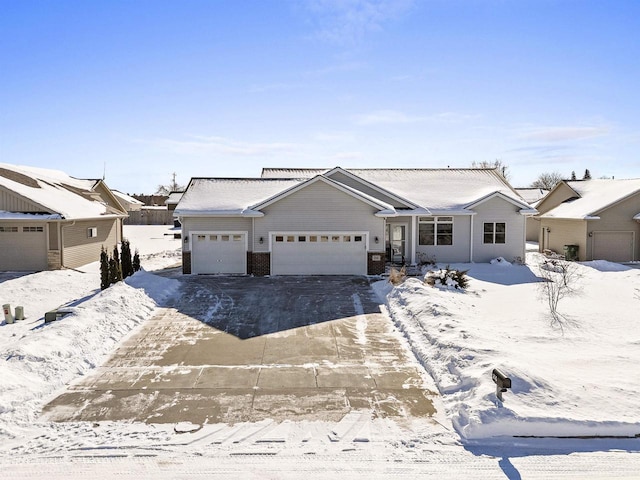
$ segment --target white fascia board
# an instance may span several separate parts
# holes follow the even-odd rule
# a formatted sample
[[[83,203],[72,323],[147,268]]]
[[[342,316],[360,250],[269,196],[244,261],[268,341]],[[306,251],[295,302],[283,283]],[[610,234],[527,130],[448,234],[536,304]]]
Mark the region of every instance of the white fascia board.
[[[262,217],[265,215],[261,212],[257,212],[253,210],[248,209],[246,210],[227,211],[205,210],[196,211],[182,210],[174,210],[173,217],[181,217],[185,218],[192,217]]]
[[[582,218],[585,220],[599,220],[602,218],[598,216],[589,215],[587,215]]]
[[[634,220],[639,221],[640,221],[640,213],[636,214],[633,218]]]
[[[384,217],[382,218],[391,217],[395,217],[400,216],[397,211],[393,210],[386,209],[380,211],[376,213],[375,214],[376,217]]]
[[[469,210],[433,210],[427,215],[434,216],[473,216],[477,215],[477,212]]]
[[[536,209],[530,208],[528,209],[522,209],[518,212],[522,215],[525,216],[533,216],[539,213]]]
[[[530,206],[524,202],[521,202],[506,195],[498,191],[496,191],[472,202],[464,206],[468,209],[481,204],[495,197],[499,197],[508,202],[523,209],[530,209]]]

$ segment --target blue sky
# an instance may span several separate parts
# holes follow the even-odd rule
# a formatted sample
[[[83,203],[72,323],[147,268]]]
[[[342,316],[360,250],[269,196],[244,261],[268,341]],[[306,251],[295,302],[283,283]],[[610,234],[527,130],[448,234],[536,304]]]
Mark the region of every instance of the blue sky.
[[[56,168],[81,178],[101,177],[105,166],[108,186],[130,193],[151,193],[176,171],[178,183],[186,184],[191,176],[258,176],[262,167],[469,167],[473,162],[501,160],[508,166],[513,186],[528,186],[540,173],[556,171],[567,177],[574,171],[580,178],[587,167],[593,177],[640,178],[640,1],[467,0],[360,0],[60,1],[0,0],[0,162]]]

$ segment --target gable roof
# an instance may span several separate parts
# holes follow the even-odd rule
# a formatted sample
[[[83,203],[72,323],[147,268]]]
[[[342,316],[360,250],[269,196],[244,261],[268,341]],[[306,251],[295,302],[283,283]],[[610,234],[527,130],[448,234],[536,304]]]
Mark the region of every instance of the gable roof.
[[[165,205],[174,205],[178,204],[184,192],[180,191],[170,191],[168,198],[164,201]]]
[[[250,178],[192,178],[175,210],[174,215],[247,215],[252,216],[260,213],[251,210],[251,206],[259,203],[301,183],[305,179],[272,179]]]
[[[555,187],[554,191],[564,184],[570,188],[577,196],[567,200],[539,216],[545,218],[576,219],[597,219],[600,213],[633,195],[640,194],[640,179],[591,179],[593,180],[564,181]]]
[[[515,190],[529,205],[535,206],[551,191],[546,189],[535,187],[527,187],[525,188],[515,188]]]
[[[111,191],[114,196],[119,200],[123,200],[128,203],[131,204],[136,205],[140,205],[141,207],[145,203],[135,198],[117,190],[111,190]]]
[[[395,215],[396,212],[393,206],[374,197],[366,194],[356,189],[335,181],[327,176],[321,175],[317,175],[309,179],[304,181],[262,202],[251,207],[251,209],[258,210],[265,207],[314,183],[318,182],[322,182],[331,186],[351,196],[380,209],[380,213],[388,215]]]
[[[434,169],[413,168],[409,169],[377,169],[343,169],[348,172],[389,192],[416,205],[429,209],[433,213],[462,213],[471,205],[492,194],[499,193],[527,211],[529,206],[495,169],[458,168]],[[262,173],[263,178],[288,178],[288,175],[296,175],[298,179],[321,174],[327,174],[336,169],[291,169],[263,168]]]
[[[5,189],[18,198],[32,206],[33,210],[28,212],[3,212],[7,217],[12,213],[27,213],[46,216],[46,218],[72,219],[91,218],[106,216],[126,216],[126,212],[122,208],[116,198],[101,179],[79,179],[69,176],[61,171],[0,163],[0,187]]]

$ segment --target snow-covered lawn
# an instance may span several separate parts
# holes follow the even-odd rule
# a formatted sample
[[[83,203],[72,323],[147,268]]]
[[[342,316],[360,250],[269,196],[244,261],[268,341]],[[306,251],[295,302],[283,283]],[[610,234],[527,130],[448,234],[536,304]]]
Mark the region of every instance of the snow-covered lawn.
[[[478,462],[482,458],[460,450],[459,442],[470,444],[506,436],[632,436],[640,434],[637,406],[640,395],[640,330],[638,326],[640,299],[640,270],[605,262],[578,263],[579,294],[562,300],[557,309],[567,317],[562,328],[552,324],[546,303],[540,299],[539,255],[529,252],[527,266],[504,263],[451,265],[469,271],[470,285],[465,292],[428,286],[419,278],[410,278],[395,288],[383,279],[373,284],[391,318],[441,392],[451,433],[435,435],[418,425],[393,425],[389,419],[376,420],[367,426],[372,442],[354,443],[362,462],[383,460],[397,461],[399,453],[436,451],[443,462],[453,454]],[[215,456],[223,452],[245,453],[254,431],[298,432],[279,437],[276,450],[293,456],[285,468],[294,469],[304,454],[312,453],[330,458],[347,450],[326,439],[318,441],[323,432],[349,425],[328,426],[307,422],[272,425],[206,426],[197,433],[179,434],[170,426],[123,424],[54,424],[38,420],[40,408],[63,391],[66,385],[100,365],[124,337],[152,316],[158,304],[177,292],[178,281],[152,274],[152,270],[178,265],[180,242],[169,227],[126,227],[125,235],[140,252],[145,270],[125,282],[99,293],[99,277],[94,264],[81,271],[42,272],[28,275],[0,273],[0,302],[24,306],[26,319],[10,325],[0,324],[0,459],[16,458],[15,453],[66,458],[70,451],[117,448],[126,451]],[[504,404],[497,401],[490,371],[497,366],[512,379],[513,388],[504,394]],[[60,321],[42,324],[44,312],[65,304],[72,313]],[[253,448],[273,454],[274,447],[257,442]],[[303,438],[297,444],[288,444],[286,438]],[[613,448],[613,443],[599,446],[593,450]]]
[[[640,395],[640,331],[638,327],[640,300],[640,270],[604,261],[575,264],[577,293],[560,301],[558,311],[565,315],[561,325],[552,322],[547,302],[541,298],[539,266],[544,259],[538,254],[529,252],[526,266],[499,262],[494,264],[452,265],[452,268],[467,270],[471,280],[467,291],[427,286],[420,279],[410,278],[395,289],[384,283],[374,285],[386,298],[390,316],[409,339],[416,355],[436,381],[455,429],[463,438],[474,439],[504,435],[523,436],[634,436],[640,434],[638,399]],[[504,403],[497,400],[491,375],[493,368],[499,368],[512,379],[512,389],[504,394]]]

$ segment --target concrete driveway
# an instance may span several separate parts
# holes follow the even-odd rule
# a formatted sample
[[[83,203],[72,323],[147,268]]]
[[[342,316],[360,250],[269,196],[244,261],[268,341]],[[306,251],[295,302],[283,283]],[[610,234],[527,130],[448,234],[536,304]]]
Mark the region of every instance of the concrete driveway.
[[[279,277],[275,278],[200,276],[180,277],[183,286],[180,297],[172,308],[165,308],[131,335],[95,374],[75,384],[44,408],[44,418],[55,421],[138,421],[151,423],[188,422],[196,424],[245,421],[301,419],[337,421],[353,409],[368,409],[374,417],[429,417],[434,415],[432,382],[407,349],[388,318],[381,313],[367,279],[362,277]]]

